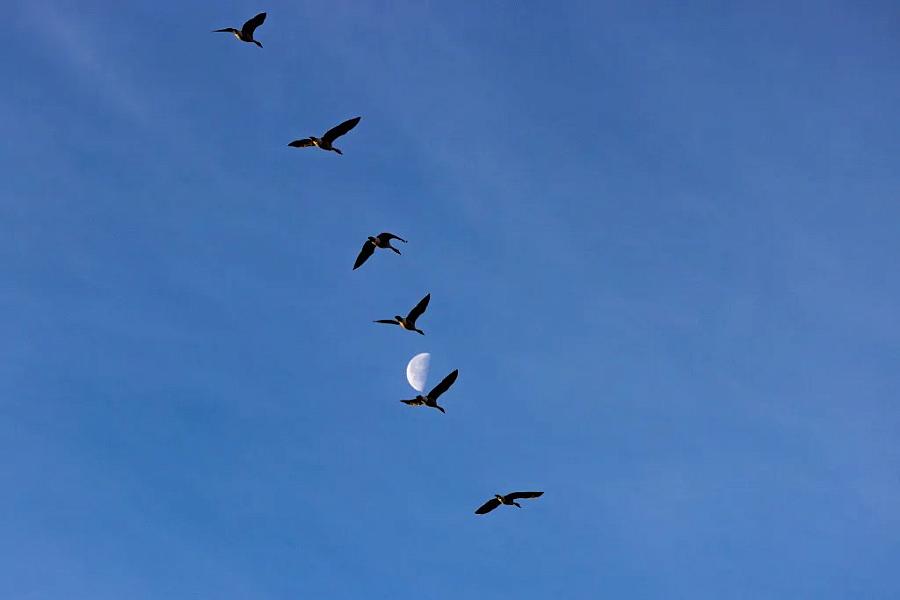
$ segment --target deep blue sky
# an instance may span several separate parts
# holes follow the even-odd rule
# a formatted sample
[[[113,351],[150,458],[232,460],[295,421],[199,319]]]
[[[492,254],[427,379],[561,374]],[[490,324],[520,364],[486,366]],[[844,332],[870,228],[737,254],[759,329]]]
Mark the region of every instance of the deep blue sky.
[[[30,1],[5,5],[0,104],[0,597],[13,599],[480,598],[900,598],[900,278],[900,34],[897,2],[570,2],[154,2]],[[456,367],[461,377],[444,399],[448,413],[406,407],[405,361],[422,350],[432,352],[433,382]],[[341,143],[345,156],[285,146],[358,114],[363,120]],[[402,257],[380,252],[358,272],[350,269],[363,239],[386,229],[406,238]],[[426,291],[433,294],[422,337],[369,322],[408,310]],[[471,512],[494,492],[545,489],[544,498],[481,518]],[[257,33],[263,50],[209,30],[239,24],[262,9],[270,16]]]

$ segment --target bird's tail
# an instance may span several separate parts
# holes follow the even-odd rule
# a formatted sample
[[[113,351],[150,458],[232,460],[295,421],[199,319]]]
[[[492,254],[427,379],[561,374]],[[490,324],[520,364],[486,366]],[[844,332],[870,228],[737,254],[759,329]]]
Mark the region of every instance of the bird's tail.
[[[516,507],[521,508],[521,505],[518,503],[514,501],[513,503]]]
[[[340,149],[336,148],[332,148],[333,151],[340,155],[342,155],[342,151]]]
[[[257,46],[261,48],[263,47],[261,43],[255,40],[252,41],[257,45]]]
[[[415,331],[421,335],[425,335],[423,331],[419,329],[415,329]]]
[[[394,246],[389,246],[389,248],[399,255],[402,253],[398,250],[399,249],[392,247]]]
[[[435,403],[435,408],[436,408],[442,412],[443,413],[445,413],[445,409],[442,407],[436,404]]]

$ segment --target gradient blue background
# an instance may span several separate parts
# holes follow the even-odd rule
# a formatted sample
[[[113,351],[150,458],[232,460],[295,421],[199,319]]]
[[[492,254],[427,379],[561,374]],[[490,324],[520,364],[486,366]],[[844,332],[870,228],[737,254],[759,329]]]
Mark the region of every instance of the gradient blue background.
[[[899,598],[900,594],[900,282],[898,276],[900,205],[900,8],[896,2],[566,2],[154,2],[35,1],[5,3],[0,116],[0,597],[13,599],[362,598]],[[432,352],[433,381],[459,367],[460,379],[444,399],[448,414],[406,408],[405,361],[421,350]],[[341,142],[345,156],[285,146],[357,114],[362,124]],[[380,252],[358,272],[349,269],[365,237],[387,229],[409,239],[402,257]],[[430,290],[424,338],[369,322],[407,310]],[[496,491],[545,489],[544,498],[478,519],[471,512]],[[262,9],[270,15],[258,34],[263,50],[209,30],[239,24]]]

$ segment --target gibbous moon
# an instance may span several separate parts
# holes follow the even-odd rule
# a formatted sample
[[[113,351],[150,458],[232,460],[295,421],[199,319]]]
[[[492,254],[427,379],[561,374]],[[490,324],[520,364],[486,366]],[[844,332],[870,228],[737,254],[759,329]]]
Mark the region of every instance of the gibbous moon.
[[[406,373],[408,381],[412,387],[420,393],[424,392],[429,372],[430,362],[430,353],[420,353],[412,358],[409,362],[406,369]]]

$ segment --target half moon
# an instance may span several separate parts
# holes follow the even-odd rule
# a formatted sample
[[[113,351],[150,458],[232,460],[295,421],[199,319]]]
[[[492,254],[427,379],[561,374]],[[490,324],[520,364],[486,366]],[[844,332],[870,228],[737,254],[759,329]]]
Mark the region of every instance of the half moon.
[[[430,353],[420,353],[412,358],[409,362],[406,369],[406,373],[409,384],[420,393],[424,392],[429,372],[430,362]]]

